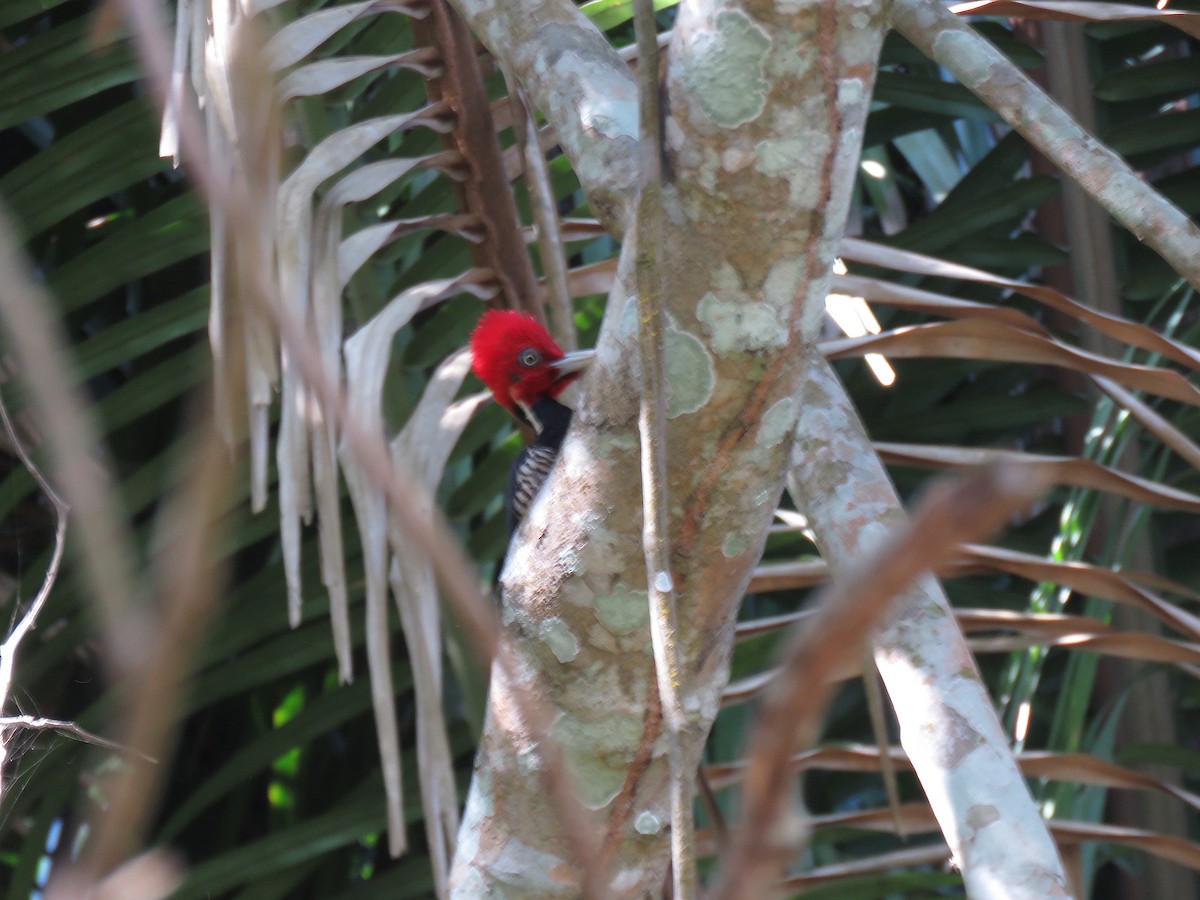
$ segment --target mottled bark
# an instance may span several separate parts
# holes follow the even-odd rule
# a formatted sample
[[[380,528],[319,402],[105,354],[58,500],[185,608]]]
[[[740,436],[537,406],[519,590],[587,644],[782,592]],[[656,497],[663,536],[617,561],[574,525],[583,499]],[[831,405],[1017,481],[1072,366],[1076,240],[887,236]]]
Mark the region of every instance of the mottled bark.
[[[694,765],[725,685],[735,611],[761,550],[780,493],[797,418],[803,353],[816,339],[833,258],[844,226],[883,30],[883,3],[826,1],[783,4],[681,4],[665,77],[667,182],[663,190],[665,355],[667,368],[671,562],[680,611],[679,650],[690,665]],[[556,711],[556,732],[604,841],[614,877],[606,896],[659,894],[668,855],[667,767],[653,675],[641,530],[638,441],[637,305],[633,293],[633,241],[628,241],[609,305],[596,361],[559,464],[516,538],[504,577],[505,610],[521,661],[518,688],[538,686]],[[579,880],[539,785],[537,749],[505,702],[512,685],[497,683],[493,693],[452,880],[459,896],[574,896]],[[525,48],[524,57],[553,59],[555,54]]]
[[[915,770],[972,897],[1044,900],[1069,894],[1056,849],[1014,759],[992,703],[939,583],[928,575],[894,601],[893,611],[874,639],[874,656],[899,720],[901,742]],[[842,386],[827,361],[813,353],[800,394],[801,409],[788,490],[807,515],[819,547],[835,578],[849,574],[856,563],[905,519],[897,494]]]

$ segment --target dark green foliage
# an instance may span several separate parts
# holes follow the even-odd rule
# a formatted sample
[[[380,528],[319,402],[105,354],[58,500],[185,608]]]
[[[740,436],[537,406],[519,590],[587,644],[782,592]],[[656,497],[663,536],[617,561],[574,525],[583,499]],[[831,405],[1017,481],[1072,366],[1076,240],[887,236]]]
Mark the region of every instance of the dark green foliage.
[[[78,0],[3,0],[0,11],[0,141],[0,197],[21,225],[33,261],[53,292],[73,342],[75,375],[91,390],[128,508],[144,544],[180,450],[187,397],[207,382],[208,221],[194,194],[157,151],[158,129],[125,40],[99,53],[88,44],[92,5]],[[353,535],[347,538],[358,681],[338,686],[313,528],[306,531],[304,623],[288,629],[275,509],[251,515],[240,469],[225,547],[231,578],[220,619],[201,652],[180,721],[181,737],[151,839],[179,850],[190,866],[183,897],[426,897],[432,890],[416,785],[411,677],[401,639],[392,642],[405,760],[410,855],[396,862],[387,858],[378,756],[363,663],[361,552]],[[862,174],[855,208],[867,237],[1013,276],[1032,276],[1066,257],[1037,231],[1035,215],[1059,197],[1055,178],[1030,173],[1028,147],[986,108],[895,35],[888,39],[866,139],[867,157],[882,164],[883,177]],[[1074,452],[1066,425],[1093,410],[1096,398],[1057,370],[958,360],[899,360],[897,384],[883,389],[857,359],[838,364],[873,437],[880,440]],[[1195,44],[1168,28],[1142,26],[1091,28],[1102,136],[1141,165],[1159,188],[1191,213],[1200,210]],[[30,896],[52,830],[67,847],[94,803],[81,785],[114,757],[46,732],[14,741],[0,831],[0,879],[10,899]],[[68,718],[104,732],[110,703],[92,647],[86,601],[76,576],[66,574],[17,662],[18,699],[24,712]],[[438,498],[484,572],[504,553],[505,533],[498,500],[518,445],[506,414],[489,406],[472,421],[452,455]],[[422,314],[399,334],[385,392],[389,432],[400,430],[440,360],[463,344],[482,306],[466,295]],[[469,248],[457,237],[422,231],[395,241],[353,278],[347,293],[348,325],[360,325],[406,287],[470,268]],[[0,473],[0,567],[17,582],[17,604],[29,599],[41,581],[53,525],[25,470],[8,460]],[[297,157],[338,126],[425,103],[422,79],[399,70],[362,77],[328,96],[299,103]],[[422,171],[344,213],[346,234],[380,221],[455,211],[455,194],[448,179]],[[1163,327],[1171,310],[1153,308],[1178,278],[1127,234],[1113,232],[1129,317]],[[817,887],[809,896],[847,898],[957,896],[958,876],[921,868]],[[1162,575],[1200,584],[1200,531],[1190,516],[1156,513],[1148,525]],[[365,17],[329,42],[316,55],[395,52],[414,43],[404,16]],[[808,802],[817,813],[883,804],[876,776],[814,773],[806,778]],[[470,775],[472,711],[482,690],[479,674],[457,665],[446,702],[460,778]],[[1056,650],[1035,696],[1033,732],[1039,741],[1055,730],[1055,693],[1066,692],[1087,712],[1092,684],[1076,680]],[[977,576],[947,585],[960,605],[1025,610],[1033,586],[1007,576]],[[898,848],[893,838],[841,828],[818,834],[806,861],[816,866]],[[845,686],[828,720],[829,739],[869,741],[861,687]],[[1050,506],[1006,535],[1004,544],[1043,555],[1059,526],[1062,492]],[[720,714],[707,753],[714,762],[740,755],[750,709],[739,705]],[[1147,446],[1138,470],[1194,492],[1200,488],[1195,471]],[[779,633],[741,643],[732,659],[734,679],[762,671],[779,647]],[[1123,760],[1179,764],[1194,788],[1200,761],[1180,748],[1136,746],[1120,749]],[[1200,742],[1195,682],[1173,680],[1183,747]],[[786,613],[804,606],[811,592],[796,590],[747,598],[744,618]],[[576,179],[560,156],[550,166],[561,214],[587,215]],[[374,147],[368,159],[434,152],[438,138],[420,130]],[[983,27],[1023,67],[1037,66],[1041,56],[998,21]],[[789,561],[815,552],[806,539],[792,533],[771,537],[765,561]],[[595,340],[604,298],[575,301],[582,344]],[[979,286],[925,281],[922,288],[1027,307]],[[573,265],[615,255],[615,243],[604,239],[571,246]],[[924,470],[896,469],[896,482],[907,498],[931,477]],[[1162,406],[1193,439],[1200,438],[1200,416]],[[884,328],[921,321],[916,315],[876,308]],[[992,685],[1003,675],[1004,660],[984,657],[981,664]],[[1107,722],[1093,709],[1089,736],[1102,743]],[[1195,316],[1189,307],[1175,327],[1195,340]],[[615,35],[628,31],[619,5],[608,4]],[[21,408],[20,382],[8,382],[5,401]],[[905,799],[920,797],[914,780],[904,778]]]

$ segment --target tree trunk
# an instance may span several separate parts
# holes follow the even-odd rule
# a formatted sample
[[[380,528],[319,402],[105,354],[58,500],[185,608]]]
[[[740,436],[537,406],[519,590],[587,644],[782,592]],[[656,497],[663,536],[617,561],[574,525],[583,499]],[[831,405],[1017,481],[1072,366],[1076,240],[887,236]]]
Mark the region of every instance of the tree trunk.
[[[844,227],[883,31],[883,3],[804,2],[767,10],[733,3],[718,9],[683,3],[669,52],[665,83],[664,277],[672,566],[682,625],[678,638],[688,670],[690,761],[696,763],[726,682],[734,618],[780,495],[799,408],[797,397],[805,352],[818,336],[833,259]],[[493,890],[523,897],[578,895],[579,877],[546,798],[535,747],[508,699],[513,690],[537,691],[553,707],[556,733],[603,841],[602,858],[613,875],[606,895],[659,894],[669,856],[667,766],[650,646],[638,476],[637,303],[632,295],[634,242],[627,239],[594,365],[560,463],[513,543],[503,581],[505,611],[520,662],[515,686],[496,677],[451,881],[461,897]],[[574,52],[585,80],[598,54],[579,52],[577,41],[552,58],[561,61]]]

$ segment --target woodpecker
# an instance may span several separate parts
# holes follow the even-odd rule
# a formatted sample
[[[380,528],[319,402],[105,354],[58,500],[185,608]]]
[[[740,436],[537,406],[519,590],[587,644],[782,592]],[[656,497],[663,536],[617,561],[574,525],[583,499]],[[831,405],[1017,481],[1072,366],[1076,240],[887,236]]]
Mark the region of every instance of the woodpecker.
[[[570,424],[572,410],[556,399],[566,387],[580,376],[593,357],[592,350],[564,353],[546,329],[532,316],[512,310],[492,310],[483,315],[472,334],[470,342],[473,369],[499,404],[517,419],[533,429],[536,439],[519,454],[511,469],[505,497],[506,522],[511,535],[529,509],[549,474]]]

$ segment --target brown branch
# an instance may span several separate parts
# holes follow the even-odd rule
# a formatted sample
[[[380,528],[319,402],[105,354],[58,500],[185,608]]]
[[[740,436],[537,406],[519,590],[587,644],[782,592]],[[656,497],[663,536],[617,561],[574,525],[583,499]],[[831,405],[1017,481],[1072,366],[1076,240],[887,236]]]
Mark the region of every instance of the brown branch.
[[[468,174],[464,180],[452,182],[459,208],[478,217],[485,236],[482,242],[468,244],[474,266],[493,270],[506,306],[530,313],[540,319],[544,317],[536,281],[523,236],[510,183],[506,175],[473,38],[460,16],[445,0],[429,0],[430,16],[411,21],[415,39],[436,48],[442,60],[442,72],[425,80],[431,103],[446,102],[456,116],[453,130],[441,136],[445,148],[458,151],[465,163]]]

